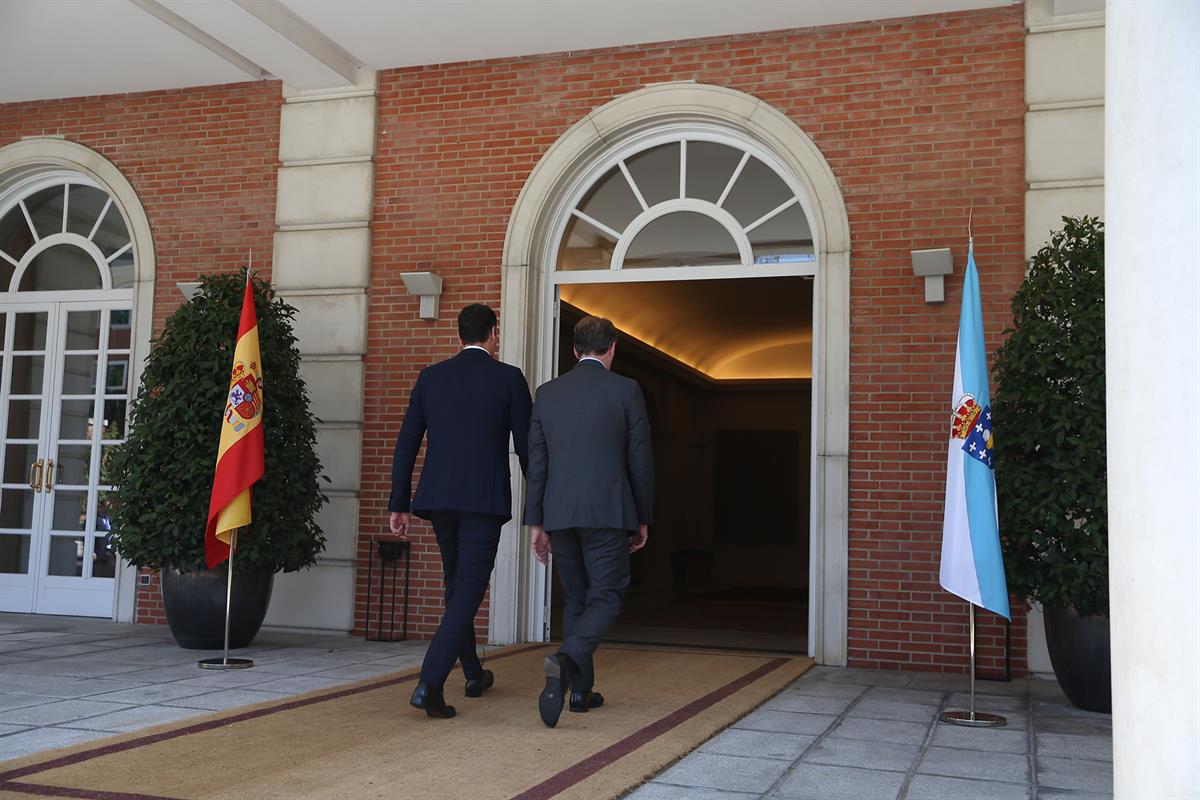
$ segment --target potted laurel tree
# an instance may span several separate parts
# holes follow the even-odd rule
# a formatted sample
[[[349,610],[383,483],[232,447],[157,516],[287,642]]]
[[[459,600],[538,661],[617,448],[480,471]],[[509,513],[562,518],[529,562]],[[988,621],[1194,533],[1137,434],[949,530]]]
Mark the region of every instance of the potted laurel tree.
[[[227,400],[234,348],[246,279],[244,271],[203,276],[195,296],[168,319],[160,337],[153,343],[132,408],[129,437],[105,463],[106,481],[118,487],[113,518],[116,547],[122,556],[137,566],[160,570],[164,606],[171,631],[182,648],[218,649],[224,646],[227,561],[212,571],[205,569],[204,536],[219,441],[221,418]],[[274,573],[295,571],[312,566],[326,543],[315,516],[327,499],[320,490],[321,464],[316,451],[315,419],[311,413],[292,324],[296,310],[275,296],[267,281],[253,279],[264,385],[265,476],[252,487],[252,523],[239,532],[231,603],[230,648],[245,647],[253,640],[267,612]]]
[[[1013,325],[997,355],[995,413],[1006,431],[996,451],[997,494],[1010,590],[1040,604],[1044,608],[1047,645],[1055,674],[1070,703],[1087,710],[1111,713],[1111,685],[1109,651],[1105,369],[1104,228],[1098,218],[1063,218],[1064,227],[1033,257],[1029,273],[1012,300]]]

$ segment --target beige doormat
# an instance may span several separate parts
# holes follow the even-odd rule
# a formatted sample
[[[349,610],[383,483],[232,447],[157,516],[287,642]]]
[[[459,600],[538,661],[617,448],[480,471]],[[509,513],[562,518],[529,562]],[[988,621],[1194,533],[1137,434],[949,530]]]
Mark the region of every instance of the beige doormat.
[[[581,715],[565,711],[556,729],[547,729],[538,718],[537,698],[543,684],[542,661],[554,649],[546,645],[520,645],[491,652],[486,665],[496,672],[496,686],[479,699],[462,698],[461,672],[447,683],[447,699],[460,713],[452,720],[433,720],[406,704],[418,674],[401,673],[86,744],[0,764],[0,798],[56,797],[92,800],[262,800],[304,798],[439,800],[617,798],[776,694],[813,664],[810,659],[751,654],[669,651],[604,645],[596,656],[597,687],[607,698],[604,707]]]

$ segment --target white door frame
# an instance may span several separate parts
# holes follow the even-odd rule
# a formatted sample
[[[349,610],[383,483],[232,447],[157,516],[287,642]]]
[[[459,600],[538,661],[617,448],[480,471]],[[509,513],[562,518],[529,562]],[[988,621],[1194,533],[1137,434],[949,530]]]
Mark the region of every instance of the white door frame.
[[[692,83],[661,84],[631,93],[598,108],[566,132],[545,154],[525,183],[510,219],[502,264],[501,359],[521,367],[535,387],[553,374],[548,351],[555,319],[550,311],[555,292],[552,244],[557,242],[573,199],[599,163],[649,130],[700,124],[719,129],[772,155],[797,186],[811,227],[816,255],[814,296],[813,499],[811,520],[810,652],[819,664],[844,665],[847,659],[848,557],[849,296],[849,225],[841,193],[830,167],[811,140],[782,113],[754,97],[725,88]],[[507,524],[493,576],[489,630],[492,642],[543,641],[546,570],[531,557],[527,532],[519,523],[524,493],[515,491],[513,521]],[[793,274],[812,265],[758,265],[753,275]],[[672,278],[686,278],[686,274],[672,271]],[[514,475],[520,474],[513,455]]]
[[[67,323],[71,312],[102,311],[97,345],[96,384],[90,393],[94,411],[97,402],[103,414],[107,384],[111,311],[132,309],[132,291],[114,291],[36,292],[4,295],[0,303],[0,313],[46,313],[46,327],[39,421],[35,447],[38,484],[33,500],[28,571],[22,578],[5,575],[4,583],[24,585],[29,595],[29,604],[20,604],[9,609],[40,613],[109,617],[115,598],[116,578],[92,577],[86,555],[91,552],[95,541],[86,528],[95,524],[99,479],[99,459],[93,459],[83,490],[88,503],[84,515],[89,522],[84,531],[60,531],[59,535],[84,536],[84,575],[77,577],[48,575],[55,497],[60,485],[60,456],[64,370],[67,354]],[[0,379],[0,427],[7,441],[7,413],[10,408],[10,378],[12,358],[8,358]],[[102,426],[95,426],[89,444],[94,449],[103,434]],[[2,349],[8,353],[15,331],[6,329]],[[74,485],[62,491],[80,491]],[[125,399],[129,399],[127,373]],[[66,445],[83,444],[69,440]]]
[[[67,170],[88,177],[114,198],[114,204],[122,214],[133,244],[135,278],[131,296],[133,300],[131,349],[128,379],[130,388],[139,385],[144,360],[150,349],[156,276],[156,261],[153,237],[148,217],[135,189],[119,168],[100,153],[81,144],[59,137],[48,136],[27,138],[0,148],[0,195],[33,176],[52,170]],[[137,569],[121,559],[113,604],[112,619],[119,622],[133,622],[135,613]]]

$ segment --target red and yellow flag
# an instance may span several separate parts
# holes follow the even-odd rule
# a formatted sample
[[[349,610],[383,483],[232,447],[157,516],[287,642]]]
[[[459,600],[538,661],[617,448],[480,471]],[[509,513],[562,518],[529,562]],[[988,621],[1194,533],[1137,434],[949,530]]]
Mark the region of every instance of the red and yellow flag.
[[[251,522],[251,486],[264,475],[263,388],[259,339],[252,287],[248,280],[244,297],[227,399],[223,414],[220,441],[206,529],[205,548],[207,565],[211,569],[229,557],[231,537],[236,529]]]

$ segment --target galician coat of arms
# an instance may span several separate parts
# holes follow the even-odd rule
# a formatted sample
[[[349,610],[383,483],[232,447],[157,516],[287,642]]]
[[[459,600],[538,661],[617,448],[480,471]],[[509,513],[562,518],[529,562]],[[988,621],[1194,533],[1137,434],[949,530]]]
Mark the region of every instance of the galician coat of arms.
[[[241,431],[247,421],[251,420],[261,413],[262,405],[262,380],[258,375],[258,366],[254,361],[247,364],[238,361],[233,368],[225,414],[226,422],[233,425],[235,432]]]
[[[990,407],[980,405],[974,396],[968,393],[964,395],[955,405],[951,423],[951,438],[963,440],[962,450],[988,467],[993,467],[994,451],[994,440]]]

